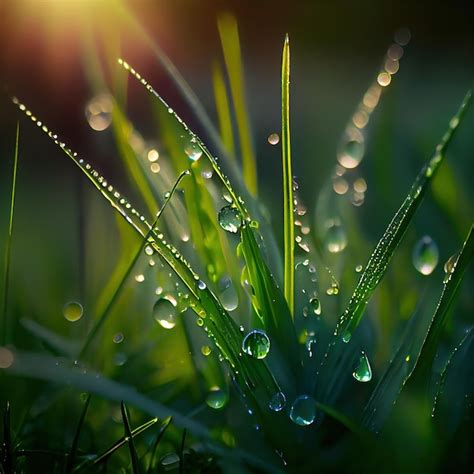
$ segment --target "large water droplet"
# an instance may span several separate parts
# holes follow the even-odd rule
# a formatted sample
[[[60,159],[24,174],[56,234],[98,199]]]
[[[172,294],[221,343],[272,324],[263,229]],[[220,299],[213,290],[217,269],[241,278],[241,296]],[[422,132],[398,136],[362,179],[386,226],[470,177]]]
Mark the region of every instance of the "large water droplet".
[[[220,409],[224,407],[228,400],[227,393],[218,387],[212,387],[209,392],[206,399],[206,404],[211,408],[216,409]]]
[[[77,302],[67,302],[63,308],[63,314],[66,320],[73,322],[80,320],[83,314],[83,308],[81,304]]]
[[[247,354],[258,359],[262,359],[266,357],[270,349],[270,341],[267,335],[264,331],[260,330],[254,330],[246,335],[242,343],[242,350]]]
[[[363,157],[364,153],[364,142],[362,136],[358,137],[350,138],[344,142],[340,149],[337,157],[340,164],[346,168],[352,169],[358,166]]]
[[[296,424],[300,426],[307,426],[313,423],[316,415],[316,406],[315,402],[313,398],[307,395],[301,395],[295,399],[290,411],[290,419]]]
[[[185,152],[187,156],[188,156],[190,160],[195,161],[199,160],[203,153],[201,149],[197,144],[197,143],[191,141],[185,148]]]
[[[344,228],[337,218],[329,221],[326,225],[327,226],[325,239],[327,248],[329,252],[334,253],[338,253],[342,251],[346,248],[348,242],[346,233]]]
[[[319,315],[321,314],[321,304],[319,299],[315,297],[310,299],[309,303],[314,313],[314,314]]]
[[[232,233],[237,233],[242,225],[242,221],[240,213],[235,207],[231,206],[225,206],[219,211],[218,216],[218,220],[221,227],[225,230]]]
[[[280,391],[274,394],[269,402],[269,408],[273,411],[277,412],[282,410],[285,407],[286,403],[286,397],[284,393]]]
[[[268,143],[272,145],[276,145],[279,143],[280,139],[279,135],[276,133],[271,133],[268,137]]]
[[[229,278],[223,278],[221,281],[219,286],[221,290],[220,295],[220,300],[224,308],[228,311],[234,311],[238,306],[238,295],[236,290],[234,286]]]
[[[165,296],[158,299],[153,307],[153,317],[163,328],[167,329],[171,329],[175,327],[177,319],[177,314],[176,303],[171,301],[169,298]]]
[[[360,382],[369,382],[372,377],[372,372],[368,358],[366,354],[362,352],[360,357],[358,366],[353,373],[353,377]]]
[[[415,245],[412,254],[412,259],[414,267],[423,275],[429,275],[433,272],[437,265],[439,257],[439,253],[437,245],[430,236],[423,236]]]
[[[99,94],[90,100],[86,106],[85,111],[86,118],[91,128],[96,131],[102,131],[107,129],[110,125],[112,121],[112,117],[113,103],[111,97],[107,94]]]

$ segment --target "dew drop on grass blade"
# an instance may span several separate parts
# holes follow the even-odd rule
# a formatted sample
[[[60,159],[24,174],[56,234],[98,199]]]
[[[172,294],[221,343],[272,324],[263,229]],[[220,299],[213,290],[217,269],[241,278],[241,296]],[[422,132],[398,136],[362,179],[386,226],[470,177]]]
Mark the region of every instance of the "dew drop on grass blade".
[[[471,100],[471,90],[466,95],[457,113],[451,120],[447,131],[436,148],[434,155],[422,168],[415,180],[408,195],[388,226],[375,248],[363,272],[346,309],[340,318],[335,331],[336,336],[343,335],[350,337],[360,322],[369,299],[375,289],[382,279],[395,250],[402,239],[405,232],[409,225],[414,214],[421,202],[429,185],[445,157],[446,150],[454,135],[466,111]]]

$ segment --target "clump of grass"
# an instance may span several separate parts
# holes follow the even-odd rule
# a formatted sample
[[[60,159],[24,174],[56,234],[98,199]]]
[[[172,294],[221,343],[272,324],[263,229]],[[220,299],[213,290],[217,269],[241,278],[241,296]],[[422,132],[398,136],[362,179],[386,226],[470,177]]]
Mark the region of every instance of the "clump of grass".
[[[42,327],[27,324],[31,331],[66,359],[5,347],[15,361],[7,366],[7,374],[69,385],[98,397],[119,403],[124,436],[100,455],[95,455],[92,447],[80,449],[87,418],[91,416],[90,394],[84,405],[68,451],[49,452],[51,472],[93,471],[108,461],[124,443],[129,445],[129,458],[120,457],[120,465],[134,473],[173,469],[177,472],[217,472],[236,462],[242,470],[305,472],[346,466],[356,453],[362,453],[369,465],[391,448],[374,434],[382,430],[404,386],[410,387],[424,406],[432,406],[430,390],[425,390],[433,374],[442,331],[474,249],[472,226],[459,253],[448,267],[438,305],[430,317],[413,316],[393,358],[371,391],[367,386],[375,372],[364,350],[367,340],[358,336],[368,302],[384,277],[390,263],[445,156],[448,147],[469,105],[471,96],[468,92],[431,159],[427,161],[374,249],[339,320],[319,316],[325,292],[328,309],[340,289],[318,236],[309,244],[295,246],[295,225],[303,226],[304,216],[293,178],[290,139],[290,44],[288,36],[284,40],[281,75],[283,197],[284,233],[283,259],[274,248],[265,219],[258,210],[256,169],[243,90],[243,76],[236,22],[227,15],[218,20],[237,123],[243,173],[234,183],[226,176],[235,172],[236,156],[226,84],[219,66],[214,68],[214,83],[222,137],[220,149],[225,151],[220,162],[205,144],[137,70],[121,58],[118,64],[143,85],[154,101],[154,113],[160,123],[170,158],[156,179],[133,145],[138,138],[120,100],[115,100],[112,118],[116,141],[129,174],[140,191],[151,219],[139,211],[107,179],[63,143],[15,97],[14,102],[54,141],[139,238],[137,253],[110,278],[116,285],[103,291],[102,303],[78,349],[64,350],[68,343]],[[147,257],[159,258],[160,266],[153,260],[156,280],[173,289],[159,292],[155,319],[164,328],[181,327],[185,348],[196,351],[193,340],[211,340],[202,352],[208,359],[192,366],[200,401],[187,415],[170,397],[168,404],[113,377],[113,371],[101,373],[94,351],[100,349],[100,339],[113,316],[125,317],[120,301],[144,249]],[[20,456],[12,441],[8,406],[5,415],[1,468],[7,473]],[[155,418],[132,430],[126,405]],[[176,79],[186,97],[194,97],[158,48],[157,53]],[[136,437],[156,424],[162,418],[159,432],[136,445]],[[166,432],[170,431],[171,453],[162,450],[160,463],[155,462]],[[325,450],[330,441],[339,448],[340,460],[335,462]],[[225,425],[217,435],[212,424],[220,410]],[[186,448],[187,436],[200,444],[197,452]],[[310,258],[317,266],[300,278],[299,271],[308,267]],[[356,409],[347,405],[347,389],[351,400],[360,399]],[[308,275],[317,271],[319,276],[306,287]],[[144,345],[135,357],[144,358],[149,350]],[[230,419],[236,414],[247,417],[242,424]],[[217,411],[200,418],[200,412],[209,408]],[[332,281],[326,293],[324,275]],[[316,444],[319,456],[308,456]],[[371,443],[384,448],[372,453]],[[340,241],[336,253],[345,248]],[[344,446],[346,435],[351,446]],[[35,455],[22,453],[23,459]],[[315,335],[318,339],[314,356]],[[72,363],[70,353],[77,355]]]

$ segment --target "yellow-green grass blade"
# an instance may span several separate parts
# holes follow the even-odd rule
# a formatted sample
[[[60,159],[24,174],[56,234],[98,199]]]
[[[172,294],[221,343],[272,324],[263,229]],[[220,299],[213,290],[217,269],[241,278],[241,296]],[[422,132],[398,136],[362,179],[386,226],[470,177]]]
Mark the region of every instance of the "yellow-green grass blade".
[[[293,180],[291,156],[290,125],[290,47],[288,34],[286,35],[283,48],[281,78],[281,92],[282,96],[281,100],[282,110],[282,153],[283,187],[284,233],[284,292],[290,313],[294,317],[294,307],[294,211],[293,188]]]
[[[363,315],[369,299],[377,286],[384,276],[389,263],[396,249],[403,237],[430,184],[437,172],[445,157],[446,151],[466,111],[471,100],[471,90],[466,95],[457,113],[451,120],[447,131],[436,148],[434,155],[422,168],[415,180],[406,198],[388,226],[375,248],[363,272],[346,309],[340,318],[335,331],[335,336],[342,336],[345,341],[349,340],[353,332],[358,325]]]
[[[242,159],[243,176],[248,189],[253,195],[257,195],[257,173],[255,156],[250,129],[250,122],[246,104],[242,62],[241,57],[240,44],[237,23],[234,17],[227,13],[223,13],[218,18],[218,27],[226,66],[230,85],[239,136],[240,148]]]
[[[220,135],[224,146],[228,152],[230,157],[234,159],[236,155],[230,106],[224,76],[221,68],[218,62],[214,62],[212,70],[214,93],[216,107],[219,124]]]
[[[8,318],[8,306],[9,284],[9,280],[11,260],[11,253],[13,234],[16,187],[19,152],[19,146],[20,126],[19,121],[17,124],[15,146],[13,168],[9,217],[8,232],[5,253],[4,280],[2,317],[2,327],[1,342],[3,346],[8,342],[10,335],[10,330]]]

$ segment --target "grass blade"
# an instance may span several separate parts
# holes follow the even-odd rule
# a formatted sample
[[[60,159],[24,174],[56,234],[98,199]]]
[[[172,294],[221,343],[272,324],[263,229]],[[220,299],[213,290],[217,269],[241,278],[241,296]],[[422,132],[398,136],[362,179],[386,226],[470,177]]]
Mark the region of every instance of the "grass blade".
[[[179,473],[182,474],[184,473],[184,450],[186,435],[186,430],[183,430],[182,438],[181,442],[179,458],[180,459],[179,464]]]
[[[214,93],[217,112],[219,123],[219,128],[222,141],[224,146],[233,160],[236,156],[230,109],[224,77],[221,68],[216,61],[213,65],[212,75],[213,79]]]
[[[133,439],[133,437],[129,422],[129,419],[126,407],[123,401],[121,403],[121,411],[125,432],[125,438],[128,443],[132,462],[132,468],[134,474],[139,474],[139,467],[138,458]]]
[[[153,445],[152,451],[150,455],[150,459],[147,471],[147,474],[151,474],[153,465],[153,462],[156,450],[158,446],[166,431],[170,425],[172,421],[172,417],[169,417],[164,423],[157,436],[155,441]]]
[[[71,447],[70,451],[68,455],[66,464],[65,473],[68,474],[73,472],[74,465],[79,439],[82,429],[87,411],[90,403],[91,396],[89,393],[84,405],[80,418]]]
[[[2,321],[2,335],[1,344],[4,346],[9,338],[8,311],[9,276],[10,272],[11,254],[12,241],[14,217],[14,212],[16,188],[19,150],[19,141],[20,125],[18,121],[17,125],[14,158],[10,204],[9,223],[7,240],[5,252],[4,283]]]
[[[362,317],[369,299],[375,289],[382,279],[394,252],[401,240],[424,196],[429,185],[439,168],[445,157],[445,153],[467,109],[471,99],[471,90],[466,95],[457,113],[451,120],[447,131],[436,148],[434,156],[424,165],[415,180],[407,196],[385,231],[375,248],[363,272],[346,309],[340,318],[335,331],[336,337],[342,334],[343,340],[349,340],[353,332],[358,325]]]
[[[250,122],[245,99],[243,71],[237,23],[235,19],[232,15],[226,13],[218,16],[218,27],[231,90],[239,135],[240,147],[242,158],[243,177],[248,189],[252,195],[257,195],[257,173],[255,155],[249,126]]]
[[[286,35],[284,43],[282,59],[281,84],[282,102],[282,157],[283,179],[284,237],[284,294],[292,317],[294,317],[294,211],[293,188],[293,180],[291,156],[290,129],[290,104],[289,100],[290,74],[290,47],[288,34]]]
[[[474,254],[474,234],[472,226],[462,248],[458,259],[453,271],[445,281],[443,289],[435,311],[428,322],[419,317],[413,317],[407,327],[400,346],[387,369],[374,390],[364,410],[362,424],[372,430],[378,430],[391,409],[401,391],[412,375],[413,377],[412,385],[425,380],[426,371],[431,370],[433,360],[436,350],[440,332],[444,325],[445,319],[457,293],[467,266]]]
[[[3,417],[3,444],[2,448],[3,454],[1,461],[1,465],[5,473],[6,474],[13,474],[13,452],[11,430],[11,416],[10,403],[7,401]]]

